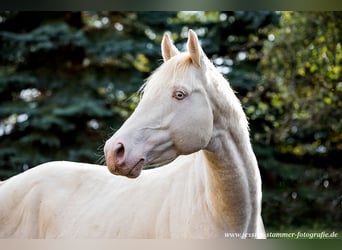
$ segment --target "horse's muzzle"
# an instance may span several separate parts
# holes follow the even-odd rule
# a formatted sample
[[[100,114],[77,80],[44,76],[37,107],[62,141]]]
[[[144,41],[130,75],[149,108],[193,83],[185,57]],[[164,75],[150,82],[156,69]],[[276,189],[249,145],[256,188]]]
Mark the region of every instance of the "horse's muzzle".
[[[104,150],[105,157],[107,166],[109,170],[112,174],[126,176],[130,178],[135,178],[139,176],[144,165],[144,159],[139,159],[136,161],[128,161],[127,158],[127,153],[124,144],[120,142],[114,143],[107,141]]]

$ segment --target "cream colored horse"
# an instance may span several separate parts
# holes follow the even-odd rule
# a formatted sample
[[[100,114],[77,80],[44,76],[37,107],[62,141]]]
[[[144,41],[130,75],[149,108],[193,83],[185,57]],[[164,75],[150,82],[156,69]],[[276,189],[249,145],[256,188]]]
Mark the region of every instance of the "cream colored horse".
[[[143,90],[143,96],[138,106],[132,115],[115,134],[107,141],[104,149],[107,166],[111,173],[132,178],[111,175],[105,167],[71,162],[50,162],[29,170],[6,181],[0,185],[0,237],[43,238],[217,238],[231,237],[236,238],[261,238],[265,237],[261,214],[261,181],[256,159],[250,143],[247,120],[239,101],[227,82],[209,61],[201,48],[195,33],[190,30],[188,40],[188,51],[182,54],[178,51],[166,34],[162,40],[162,51],[164,62],[148,80]],[[169,162],[164,167],[141,171],[143,167],[159,165]]]

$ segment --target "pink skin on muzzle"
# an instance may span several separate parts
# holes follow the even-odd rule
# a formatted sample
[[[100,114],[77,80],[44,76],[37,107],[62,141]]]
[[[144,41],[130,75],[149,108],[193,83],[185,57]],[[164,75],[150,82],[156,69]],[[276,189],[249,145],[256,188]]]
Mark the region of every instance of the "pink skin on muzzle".
[[[110,172],[117,175],[121,175],[126,176],[130,178],[135,178],[139,176],[141,172],[142,168],[144,164],[144,159],[139,158],[135,159],[131,157],[131,160],[127,160],[127,153],[125,149],[125,145],[121,142],[113,142],[110,140],[106,142],[104,149],[105,156],[107,165]]]

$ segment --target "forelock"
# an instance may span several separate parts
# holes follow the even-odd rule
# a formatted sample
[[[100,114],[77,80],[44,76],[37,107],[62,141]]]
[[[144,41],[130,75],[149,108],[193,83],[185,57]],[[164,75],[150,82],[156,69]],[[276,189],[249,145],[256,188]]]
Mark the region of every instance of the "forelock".
[[[181,74],[188,70],[191,64],[192,64],[190,56],[188,53],[182,53],[175,56],[170,59],[157,68],[140,88],[138,93],[142,94],[149,88],[159,88],[168,87],[172,86],[175,82],[173,78],[180,74]],[[160,83],[164,84],[161,86],[154,86]]]

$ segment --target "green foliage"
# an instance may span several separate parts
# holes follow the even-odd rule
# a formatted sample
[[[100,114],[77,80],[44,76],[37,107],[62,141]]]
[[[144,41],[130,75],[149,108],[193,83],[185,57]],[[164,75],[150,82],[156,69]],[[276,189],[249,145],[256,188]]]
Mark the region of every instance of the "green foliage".
[[[142,53],[148,42],[145,35],[137,42],[134,36],[140,29],[118,30],[104,23],[102,13],[71,13],[57,12],[50,21],[45,13],[25,13],[27,23],[23,23],[19,31],[15,25],[5,25],[23,17],[21,13],[10,15],[1,26],[7,29],[0,31],[0,60],[1,64],[0,77],[0,131],[1,141],[0,162],[2,179],[43,162],[54,160],[69,160],[89,162],[101,162],[102,151],[101,146],[110,133],[110,128],[117,128],[135,106],[137,98],[126,101],[133,92],[137,90],[146,76],[146,71],[136,60]],[[137,15],[130,13],[107,13],[109,18],[115,19],[119,23],[136,23]],[[42,15],[41,22],[32,24],[30,17]],[[154,53],[157,57],[156,44],[152,43],[148,54]],[[149,61],[139,62],[148,65]]]
[[[341,135],[342,127],[342,93],[341,89],[342,83],[342,30],[342,16],[340,12],[319,12],[309,13],[285,12],[282,17],[279,29],[272,31],[272,40],[266,43],[264,49],[265,56],[261,62],[261,68],[264,74],[257,94],[262,102],[256,105],[266,105],[267,109],[260,114],[252,114],[256,120],[261,117],[269,122],[264,129],[270,132],[272,139],[276,142],[283,153],[289,153],[298,155],[313,154],[327,154],[342,150],[342,139]]]
[[[261,170],[264,190],[263,213],[266,228],[282,229],[286,227],[341,228],[341,180],[339,156],[342,149],[341,124],[342,97],[341,62],[342,18],[339,12],[320,13],[219,11],[181,12],[4,12],[0,14],[0,179],[4,179],[44,162],[54,160],[68,160],[95,163],[103,163],[103,142],[117,129],[136,107],[139,97],[136,92],[147,77],[161,62],[160,43],[164,32],[169,31],[177,47],[182,50],[185,44],[189,27],[196,31],[205,51],[216,66],[230,82],[240,98],[250,119],[251,137]]]
[[[251,119],[254,142],[260,165],[263,171],[263,179],[265,186],[264,211],[270,226],[279,228],[279,224],[288,225],[319,225],[327,229],[334,228],[341,229],[341,188],[340,158],[342,147],[342,139],[341,135],[342,127],[342,93],[340,89],[342,80],[341,67],[342,16],[340,12],[283,12],[280,21],[280,28],[271,29],[263,48],[263,57],[259,65],[263,75],[255,91],[249,93],[245,101],[248,106],[246,110]]]

